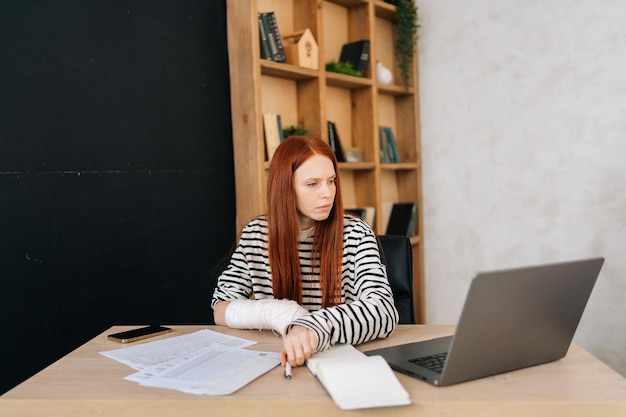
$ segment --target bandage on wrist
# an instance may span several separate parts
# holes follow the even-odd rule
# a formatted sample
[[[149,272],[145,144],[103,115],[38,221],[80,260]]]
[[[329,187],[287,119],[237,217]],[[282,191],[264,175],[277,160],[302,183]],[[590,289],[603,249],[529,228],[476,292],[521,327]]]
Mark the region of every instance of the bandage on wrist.
[[[309,312],[293,300],[262,299],[258,300],[241,299],[237,299],[229,302],[225,310],[225,322],[228,327],[242,329],[272,329],[278,331],[284,336],[289,325],[295,320],[307,314]]]

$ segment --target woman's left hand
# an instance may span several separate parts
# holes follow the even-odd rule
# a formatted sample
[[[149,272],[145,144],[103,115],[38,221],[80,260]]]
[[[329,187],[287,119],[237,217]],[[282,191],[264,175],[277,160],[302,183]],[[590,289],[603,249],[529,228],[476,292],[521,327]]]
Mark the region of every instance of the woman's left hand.
[[[313,355],[316,351],[318,340],[317,335],[311,330],[306,327],[298,325],[294,325],[287,335],[283,338],[284,347],[280,354],[281,358],[281,363],[284,367],[288,361],[292,367],[295,367],[303,365],[307,359]]]

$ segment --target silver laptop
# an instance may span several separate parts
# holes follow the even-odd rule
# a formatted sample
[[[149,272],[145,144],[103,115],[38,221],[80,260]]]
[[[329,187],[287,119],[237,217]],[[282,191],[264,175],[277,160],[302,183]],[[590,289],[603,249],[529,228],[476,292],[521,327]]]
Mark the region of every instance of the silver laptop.
[[[476,274],[472,282],[454,336],[445,337],[367,351],[366,355],[382,355],[393,369],[428,382],[437,386],[444,386],[553,361],[562,358],[567,352],[605,258],[589,259]]]

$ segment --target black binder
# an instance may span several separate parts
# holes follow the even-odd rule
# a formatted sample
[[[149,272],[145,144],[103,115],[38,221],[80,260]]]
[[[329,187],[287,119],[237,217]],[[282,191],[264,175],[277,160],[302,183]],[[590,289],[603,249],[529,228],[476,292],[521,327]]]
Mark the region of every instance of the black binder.
[[[417,206],[413,201],[409,203],[394,203],[390,216],[386,231],[386,235],[412,236],[416,234]]]

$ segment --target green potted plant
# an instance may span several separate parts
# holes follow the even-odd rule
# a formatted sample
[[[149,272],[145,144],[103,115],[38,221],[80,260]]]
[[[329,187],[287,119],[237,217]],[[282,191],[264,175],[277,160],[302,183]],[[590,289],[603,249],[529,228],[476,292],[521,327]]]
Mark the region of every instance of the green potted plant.
[[[396,12],[397,18],[393,25],[396,41],[396,52],[397,63],[406,89],[408,90],[413,59],[415,55],[416,49],[418,22],[418,10],[413,0],[384,0],[388,3],[396,5]]]
[[[311,132],[300,125],[296,126],[292,125],[283,129],[283,134],[284,138],[286,138],[290,136],[307,136],[311,134]]]
[[[351,62],[338,62],[333,61],[326,63],[325,69],[329,72],[333,72],[338,73],[355,76],[362,76],[361,71],[355,70]]]

